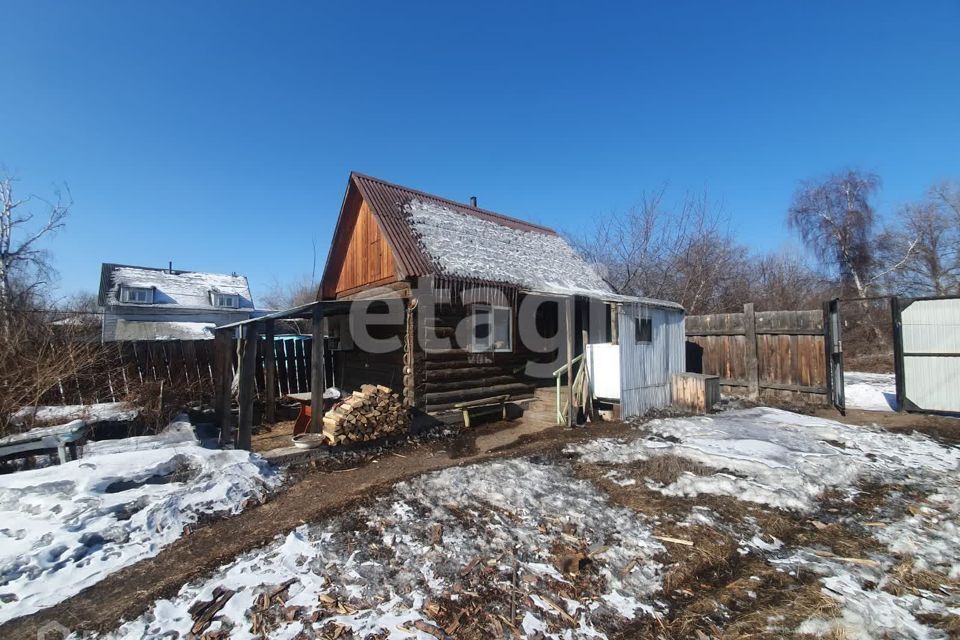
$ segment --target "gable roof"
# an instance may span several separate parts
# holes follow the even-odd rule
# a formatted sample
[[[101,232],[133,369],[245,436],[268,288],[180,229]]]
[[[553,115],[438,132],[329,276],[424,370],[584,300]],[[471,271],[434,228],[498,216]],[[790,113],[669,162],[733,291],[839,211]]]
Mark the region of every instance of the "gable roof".
[[[223,310],[212,304],[210,293],[214,292],[239,295],[239,309],[254,309],[254,304],[246,276],[147,267],[143,267],[104,263],[101,270],[101,280],[98,301],[101,306],[124,304],[120,300],[120,286],[151,288],[155,290],[154,299],[154,306],[176,306],[182,308],[210,310]]]
[[[608,298],[616,296],[590,265],[579,256],[567,242],[552,229],[354,172],[350,176],[335,234],[340,231],[346,205],[354,189],[362,196],[378,223],[395,257],[397,270],[401,277],[436,275],[472,279],[514,285],[526,290],[567,295],[576,294]],[[323,276],[325,282],[334,266],[329,255]]]

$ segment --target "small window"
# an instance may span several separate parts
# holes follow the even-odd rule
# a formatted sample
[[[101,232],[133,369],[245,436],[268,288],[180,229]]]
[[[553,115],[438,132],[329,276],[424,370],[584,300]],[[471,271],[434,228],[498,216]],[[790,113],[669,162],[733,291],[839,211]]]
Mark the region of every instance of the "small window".
[[[153,302],[154,292],[152,288],[140,287],[122,287],[121,292],[121,302],[144,304],[152,304]]]
[[[212,293],[214,307],[227,308],[239,308],[239,296],[235,294]]]
[[[635,329],[636,343],[652,343],[652,322],[651,318],[635,318]]]
[[[475,305],[473,309],[473,335],[471,351],[476,352],[512,352],[512,308],[486,305]]]

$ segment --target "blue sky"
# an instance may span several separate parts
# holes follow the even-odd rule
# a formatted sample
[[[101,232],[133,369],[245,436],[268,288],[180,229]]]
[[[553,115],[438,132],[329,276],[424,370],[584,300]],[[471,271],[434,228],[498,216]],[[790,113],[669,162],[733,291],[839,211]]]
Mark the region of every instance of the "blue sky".
[[[879,173],[885,183],[877,205],[883,213],[920,196],[933,181],[960,176],[960,4],[956,2],[711,2],[601,3],[41,2],[2,2],[3,97],[0,101],[0,161],[22,178],[20,189],[45,193],[53,182],[69,182],[75,203],[67,229],[47,245],[61,274],[61,291],[95,290],[102,261],[246,273],[257,297],[275,280],[291,280],[311,270],[313,241],[322,267],[350,169],[461,200],[477,194],[482,206],[567,230],[582,228],[609,211],[626,209],[644,192],[668,182],[675,191],[705,189],[723,204],[738,239],[762,251],[791,241],[783,219],[797,181],[851,165]]]

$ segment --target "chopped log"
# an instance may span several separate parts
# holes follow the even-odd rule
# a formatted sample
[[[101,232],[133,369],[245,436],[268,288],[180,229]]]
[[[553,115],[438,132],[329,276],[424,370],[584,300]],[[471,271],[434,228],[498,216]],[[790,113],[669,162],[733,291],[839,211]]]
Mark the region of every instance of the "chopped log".
[[[199,601],[193,604],[188,610],[194,622],[191,628],[191,633],[198,637],[210,624],[215,616],[226,604],[235,593],[233,590],[223,588],[218,586],[214,590],[212,600],[205,602]]]
[[[391,388],[381,385],[373,385],[363,384],[360,391],[355,391],[335,408],[327,413],[323,419],[323,433],[331,444],[372,440],[396,433],[405,432],[409,427],[409,417],[398,394],[393,393]]]
[[[449,640],[450,638],[443,629],[434,625],[428,623],[422,620],[418,620],[414,622],[415,628],[422,632],[426,633],[440,640]]]

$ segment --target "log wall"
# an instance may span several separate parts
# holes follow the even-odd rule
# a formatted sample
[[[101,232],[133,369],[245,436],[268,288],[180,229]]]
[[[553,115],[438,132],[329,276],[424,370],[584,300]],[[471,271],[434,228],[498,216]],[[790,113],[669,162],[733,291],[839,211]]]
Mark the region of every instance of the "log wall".
[[[427,412],[437,412],[452,409],[456,403],[510,394],[511,400],[532,398],[537,384],[525,375],[526,365],[532,355],[521,348],[515,331],[513,338],[514,352],[471,352],[468,345],[458,344],[454,335],[457,325],[468,316],[468,310],[460,305],[445,304],[436,308],[436,313],[430,318],[415,317],[414,321],[422,324],[430,334],[435,334],[437,342],[433,342],[431,337],[417,336],[406,362],[410,377],[407,381],[415,406]],[[450,339],[450,348],[439,350],[442,339]]]

